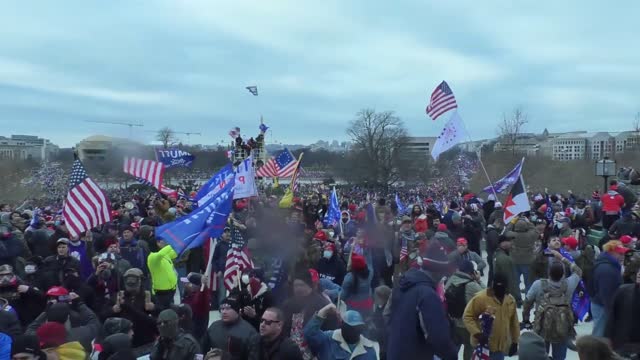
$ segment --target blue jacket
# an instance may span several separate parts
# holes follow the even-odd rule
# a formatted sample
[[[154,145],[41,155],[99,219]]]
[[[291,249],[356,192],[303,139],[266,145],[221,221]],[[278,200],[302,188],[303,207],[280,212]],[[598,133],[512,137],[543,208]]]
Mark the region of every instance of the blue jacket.
[[[593,294],[592,301],[597,304],[601,305],[608,309],[612,308],[611,307],[614,296],[613,296],[622,283],[621,265],[617,260],[607,253],[603,252],[598,257],[594,265],[592,276],[592,286]]]
[[[458,352],[450,334],[450,324],[443,305],[435,290],[436,285],[431,277],[422,270],[409,269],[399,281],[399,286],[394,287],[391,300],[391,309],[387,331],[388,335],[387,354],[387,359],[419,360],[431,360],[436,354],[443,360],[453,360],[458,358]]]
[[[378,360],[380,356],[379,343],[370,340],[361,335],[360,340],[352,352],[349,346],[343,338],[340,330],[334,330],[322,331],[321,327],[324,320],[316,315],[307,324],[304,329],[304,337],[312,353],[316,355],[319,360],[349,359],[354,360]]]

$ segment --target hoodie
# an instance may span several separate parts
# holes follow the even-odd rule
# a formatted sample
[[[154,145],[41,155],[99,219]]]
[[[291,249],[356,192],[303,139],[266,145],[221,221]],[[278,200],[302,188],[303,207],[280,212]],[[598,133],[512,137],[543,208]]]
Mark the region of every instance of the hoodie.
[[[613,299],[613,295],[622,283],[621,264],[609,254],[603,251],[596,260],[592,272],[592,302],[610,309]]]
[[[457,359],[457,350],[452,341],[449,322],[445,312],[444,306],[436,292],[436,284],[430,275],[420,269],[411,269],[399,280],[399,286],[393,289],[388,325],[389,333],[387,359],[431,359],[435,354],[444,360],[450,360]]]

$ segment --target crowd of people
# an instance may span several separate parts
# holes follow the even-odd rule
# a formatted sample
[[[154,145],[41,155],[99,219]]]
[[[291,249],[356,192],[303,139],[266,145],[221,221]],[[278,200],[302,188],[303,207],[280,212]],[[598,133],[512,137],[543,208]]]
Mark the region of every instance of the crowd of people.
[[[438,194],[436,199],[420,189],[393,192],[346,189],[340,190],[340,221],[328,221],[329,191],[303,189],[291,208],[280,209],[275,195],[235,200],[232,212],[220,238],[179,254],[163,239],[155,236],[156,228],[192,212],[197,205],[187,199],[170,198],[152,192],[120,193],[112,201],[112,221],[76,237],[70,236],[58,203],[42,207],[30,202],[0,205],[0,359],[6,350],[12,359],[135,359],[144,355],[152,359],[288,359],[471,359],[477,351],[494,360],[516,355],[521,359],[565,359],[568,350],[577,351],[581,359],[615,359],[619,356],[638,357],[640,346],[640,256],[636,249],[640,228],[640,211],[637,198],[629,187],[613,180],[607,193],[594,192],[589,200],[570,194],[530,194],[531,209],[505,224],[506,208],[492,195],[482,197],[468,192]],[[229,259],[240,243],[250,262],[239,274],[230,274]],[[593,335],[576,338],[574,325],[580,321],[593,322]],[[213,311],[219,311],[220,318],[209,319]]]

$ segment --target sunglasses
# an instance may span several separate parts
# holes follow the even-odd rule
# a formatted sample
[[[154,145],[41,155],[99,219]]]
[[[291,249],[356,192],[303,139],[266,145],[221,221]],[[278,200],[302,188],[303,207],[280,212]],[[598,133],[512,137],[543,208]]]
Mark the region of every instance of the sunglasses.
[[[279,323],[282,321],[276,320],[270,320],[266,319],[262,319],[261,318],[260,323],[264,323],[269,326],[273,324],[274,323]]]

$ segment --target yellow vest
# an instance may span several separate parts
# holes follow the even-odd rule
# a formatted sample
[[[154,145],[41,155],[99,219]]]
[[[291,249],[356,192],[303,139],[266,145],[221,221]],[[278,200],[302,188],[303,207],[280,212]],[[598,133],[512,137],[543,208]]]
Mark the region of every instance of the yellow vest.
[[[147,264],[151,275],[152,283],[152,288],[154,291],[164,291],[176,289],[177,283],[177,274],[174,268],[173,260],[177,258],[177,253],[173,250],[171,246],[167,245],[157,252],[150,253],[147,260]]]

